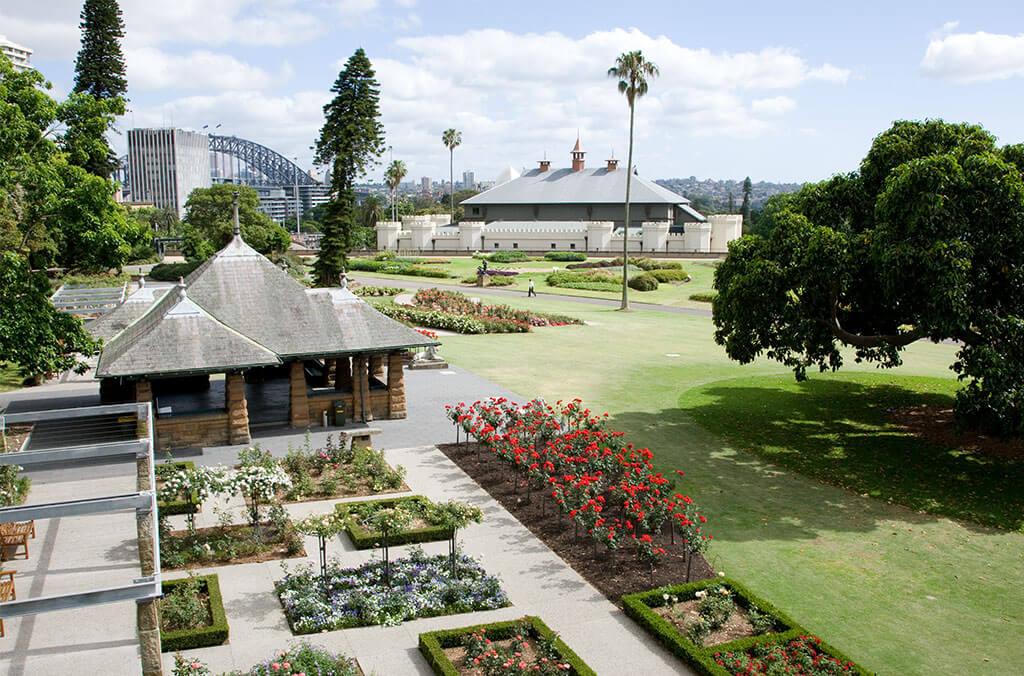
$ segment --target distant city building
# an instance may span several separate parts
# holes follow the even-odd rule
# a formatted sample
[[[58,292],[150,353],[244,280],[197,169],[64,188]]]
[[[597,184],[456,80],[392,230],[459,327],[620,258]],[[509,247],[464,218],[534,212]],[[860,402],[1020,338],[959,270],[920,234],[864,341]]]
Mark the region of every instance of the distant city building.
[[[430,177],[423,176],[420,180],[420,189],[422,193],[427,194],[432,194],[432,181]]]
[[[470,171],[463,172],[462,187],[464,189],[474,189],[475,185],[476,185],[474,172]]]
[[[209,154],[209,139],[207,134],[179,129],[158,128],[154,129],[131,129],[128,133],[128,178],[131,189],[132,202],[149,202],[158,207],[172,209],[182,218],[188,196],[195,188],[206,188],[211,186],[211,172]]]
[[[273,220],[281,224],[290,230],[294,230],[296,223],[295,212],[296,206],[294,186],[270,186],[254,185],[260,200],[259,209]],[[330,198],[330,185],[299,185],[299,205],[300,213],[303,218],[310,209],[328,202]]]
[[[577,250],[587,252],[621,252],[625,236],[629,250],[639,252],[690,253],[725,253],[728,243],[742,234],[742,216],[730,214],[705,216],[692,207],[688,199],[638,175],[633,175],[628,228],[625,219],[626,169],[619,169],[617,160],[609,159],[602,167],[587,169],[584,150],[578,138],[571,154],[571,167],[553,169],[549,160],[540,161],[538,167],[512,179],[513,170],[498,178],[507,180],[486,191],[463,201],[464,219],[457,225],[448,224],[448,217],[404,216],[401,223],[382,222],[377,225],[378,249],[464,251],[504,249],[543,250]]]
[[[15,71],[22,72],[31,69],[30,58],[33,53],[33,50],[8,40],[5,36],[0,35],[0,52],[12,62]]]

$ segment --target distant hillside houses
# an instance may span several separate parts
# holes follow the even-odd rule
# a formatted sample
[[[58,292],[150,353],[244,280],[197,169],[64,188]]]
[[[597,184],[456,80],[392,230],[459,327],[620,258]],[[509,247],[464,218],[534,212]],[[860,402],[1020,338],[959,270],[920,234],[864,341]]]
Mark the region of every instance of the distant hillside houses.
[[[534,252],[552,250],[621,253],[625,236],[630,251],[654,253],[722,253],[742,232],[742,217],[736,214],[704,215],[692,206],[688,198],[635,174],[632,178],[629,221],[627,225],[625,210],[626,171],[612,158],[597,168],[588,168],[579,138],[571,152],[571,167],[554,168],[548,160],[539,161],[538,167],[518,176],[509,171],[496,186],[461,202],[465,217],[459,224],[450,224],[447,216],[408,216],[397,222],[380,222],[377,226],[378,249],[413,251],[487,251],[517,249]]]
[[[654,181],[659,185],[688,198],[695,208],[711,213],[728,213],[730,192],[733,197],[733,210],[738,214],[743,198],[743,179],[735,180],[701,179],[692,176],[688,178],[659,179]],[[796,192],[802,187],[803,183],[780,183],[765,181],[752,182],[752,194],[751,205],[752,209],[760,209],[768,198],[776,194]]]

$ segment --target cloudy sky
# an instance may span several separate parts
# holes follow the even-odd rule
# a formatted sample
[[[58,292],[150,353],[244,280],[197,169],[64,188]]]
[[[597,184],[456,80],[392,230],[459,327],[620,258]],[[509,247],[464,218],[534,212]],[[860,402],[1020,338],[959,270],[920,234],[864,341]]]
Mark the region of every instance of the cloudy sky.
[[[118,127],[223,125],[217,130],[263,143],[308,165],[329,89],[346,58],[358,47],[366,48],[381,82],[383,119],[395,158],[406,160],[411,178],[447,176],[447,153],[439,137],[451,125],[463,131],[464,144],[456,152],[456,172],[474,169],[478,180],[491,179],[501,168],[531,166],[543,156],[565,165],[579,129],[591,162],[626,154],[629,109],[605,73],[620,52],[640,48],[662,71],[638,106],[636,164],[643,175],[659,178],[686,176],[803,181],[853,169],[875,136],[895,119],[937,117],[982,123],[1005,143],[1024,142],[1021,90],[1024,83],[1024,14],[1014,2],[745,2],[633,2],[522,0],[508,3],[416,0],[120,0],[125,19],[130,110]],[[71,88],[81,0],[0,0],[0,34],[35,50],[33,62],[62,94]]]

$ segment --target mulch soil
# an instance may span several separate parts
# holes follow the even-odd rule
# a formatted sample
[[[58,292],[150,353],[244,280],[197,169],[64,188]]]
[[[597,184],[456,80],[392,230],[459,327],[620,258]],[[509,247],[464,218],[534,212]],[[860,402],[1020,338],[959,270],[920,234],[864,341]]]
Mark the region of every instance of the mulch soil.
[[[246,556],[239,556],[229,559],[207,558],[196,560],[180,566],[161,565],[164,570],[180,570],[205,567],[215,567],[248,563],[255,563],[281,559],[305,557],[306,553],[304,548],[294,554],[290,554],[283,534],[273,524],[265,523],[261,526],[261,536],[262,544],[256,553]],[[240,538],[247,537],[252,527],[242,524],[234,524],[226,527],[216,526],[195,529],[197,543],[201,544],[206,541],[223,537],[227,534]],[[188,530],[171,531],[170,536],[176,538],[188,538]]]
[[[746,610],[737,606],[724,625],[712,631],[704,640],[703,646],[713,646],[756,635]],[[684,636],[688,626],[698,621],[701,617],[698,611],[699,601],[695,599],[674,604],[670,604],[651,609],[656,613],[668,621]]]
[[[478,462],[475,443],[465,444],[442,444],[437,447],[578,573],[599,590],[612,602],[621,607],[621,596],[657,587],[687,582],[687,560],[678,544],[672,546],[667,531],[658,543],[667,550],[652,575],[649,566],[637,560],[633,548],[628,546],[613,552],[600,547],[595,555],[593,541],[584,532],[577,538],[570,517],[561,514],[550,498],[543,500],[541,491],[534,490],[529,503],[522,483],[515,494],[507,465],[487,455],[489,451],[481,449]],[[690,565],[689,582],[714,577],[715,571],[703,556],[695,555]]]
[[[985,434],[976,430],[958,429],[953,409],[949,407],[925,406],[916,406],[890,410],[890,416],[894,423],[903,429],[929,442],[945,448],[955,448],[980,456],[986,456],[1001,460],[1024,461],[1024,438],[1002,438]]]

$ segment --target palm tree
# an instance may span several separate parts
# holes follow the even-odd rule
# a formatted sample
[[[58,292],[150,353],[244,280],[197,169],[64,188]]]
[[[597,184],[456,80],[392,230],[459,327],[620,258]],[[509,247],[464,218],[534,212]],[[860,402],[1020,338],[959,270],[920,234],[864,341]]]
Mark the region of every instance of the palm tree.
[[[627,168],[625,202],[625,215],[623,243],[623,270],[621,310],[628,310],[628,229],[630,222],[630,189],[633,170],[634,116],[636,99],[645,95],[648,90],[648,79],[658,77],[659,71],[655,64],[645,59],[640,50],[624,53],[617,57],[615,65],[607,71],[609,77],[618,79],[618,91],[626,96],[630,111],[629,134],[629,146]]]
[[[382,200],[376,195],[370,195],[364,200],[360,210],[360,217],[361,225],[368,228],[375,228],[377,223],[381,219],[384,214]]]
[[[460,145],[462,141],[462,136],[460,132],[453,128],[449,128],[443,132],[442,138],[443,142],[450,152],[450,214],[451,223],[455,222],[454,215],[454,174],[453,165],[454,149]]]
[[[397,220],[397,192],[402,181],[407,174],[407,168],[403,161],[399,160],[393,160],[387,168],[385,172],[385,180],[391,192],[392,198],[392,221]]]

